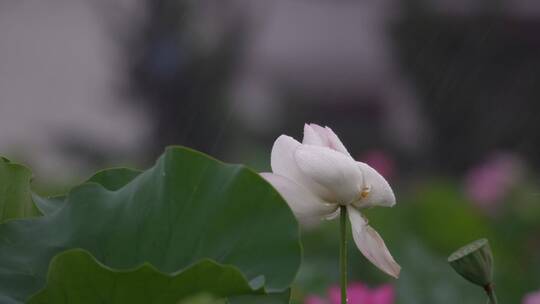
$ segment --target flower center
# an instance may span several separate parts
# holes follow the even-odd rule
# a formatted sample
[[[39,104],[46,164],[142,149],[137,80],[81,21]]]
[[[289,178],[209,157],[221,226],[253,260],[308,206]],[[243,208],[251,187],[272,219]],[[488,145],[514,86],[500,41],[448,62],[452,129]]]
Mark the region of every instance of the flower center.
[[[369,195],[371,190],[371,186],[365,186],[365,188],[364,186],[359,194],[359,198],[362,199],[366,199]]]

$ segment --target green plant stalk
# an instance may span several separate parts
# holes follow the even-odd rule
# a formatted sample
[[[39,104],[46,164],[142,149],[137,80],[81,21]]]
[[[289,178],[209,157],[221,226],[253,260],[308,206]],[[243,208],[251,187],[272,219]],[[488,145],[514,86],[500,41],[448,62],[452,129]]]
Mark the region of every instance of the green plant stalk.
[[[341,304],[347,304],[347,210],[346,206],[341,206],[340,209],[340,274],[341,296]]]
[[[494,288],[492,284],[489,284],[484,287],[484,288],[487,294],[489,299],[489,303],[492,304],[498,304],[498,303]]]

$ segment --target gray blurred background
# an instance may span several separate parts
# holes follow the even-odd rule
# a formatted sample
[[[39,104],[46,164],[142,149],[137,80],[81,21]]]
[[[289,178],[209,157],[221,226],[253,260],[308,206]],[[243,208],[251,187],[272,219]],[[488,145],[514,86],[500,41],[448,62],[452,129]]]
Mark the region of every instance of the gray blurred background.
[[[538,133],[540,52],[540,2],[532,0],[423,0],[334,1],[318,0],[233,1],[131,0],[3,0],[0,4],[0,152],[30,162],[37,174],[83,176],[104,165],[117,164],[147,165],[169,144],[187,145],[233,162],[246,162],[256,167],[265,165],[256,152],[268,153],[273,139],[281,132],[299,136],[304,122],[314,122],[332,126],[356,154],[373,147],[390,150],[412,168],[458,172],[492,149],[512,149],[537,163],[540,152],[540,137]]]

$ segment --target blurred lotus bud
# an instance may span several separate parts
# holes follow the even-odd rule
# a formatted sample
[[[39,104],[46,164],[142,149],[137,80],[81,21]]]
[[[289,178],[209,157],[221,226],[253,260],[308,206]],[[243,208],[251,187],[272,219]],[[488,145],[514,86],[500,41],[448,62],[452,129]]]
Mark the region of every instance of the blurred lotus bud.
[[[469,281],[484,288],[491,285],[493,276],[493,256],[487,239],[479,239],[459,249],[450,255],[448,261],[457,273]]]

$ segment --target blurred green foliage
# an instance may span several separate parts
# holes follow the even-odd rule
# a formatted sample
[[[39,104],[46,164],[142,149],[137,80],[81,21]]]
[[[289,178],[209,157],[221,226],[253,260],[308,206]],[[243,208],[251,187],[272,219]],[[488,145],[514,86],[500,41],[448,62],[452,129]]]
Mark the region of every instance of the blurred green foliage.
[[[0,156],[0,223],[12,219],[14,219],[39,216],[41,214],[32,201],[30,186],[30,182],[32,174],[27,168],[22,165],[13,163],[6,158]]]
[[[402,267],[401,277],[396,281],[386,276],[367,261],[353,244],[349,245],[351,281],[361,281],[373,286],[384,283],[393,284],[396,288],[398,304],[473,304],[486,302],[482,291],[457,275],[446,262],[450,253],[473,240],[483,237],[488,238],[493,249],[495,282],[501,303],[519,303],[525,293],[536,290],[540,284],[540,262],[538,258],[540,250],[540,208],[538,192],[533,185],[527,184],[520,185],[510,194],[500,210],[494,215],[485,214],[464,196],[461,185],[454,179],[434,178],[409,183],[406,194],[397,193],[398,203],[393,209],[373,208],[364,212],[371,224],[382,236],[392,254]],[[293,293],[294,303],[301,303],[301,299],[308,294],[324,295],[328,287],[338,283],[338,221],[322,222],[318,227],[305,228],[303,232],[304,260]]]

